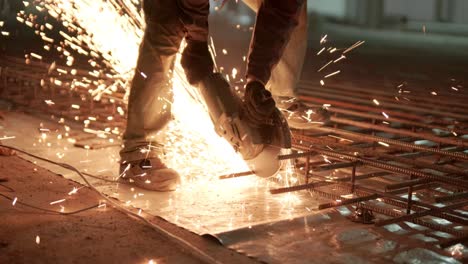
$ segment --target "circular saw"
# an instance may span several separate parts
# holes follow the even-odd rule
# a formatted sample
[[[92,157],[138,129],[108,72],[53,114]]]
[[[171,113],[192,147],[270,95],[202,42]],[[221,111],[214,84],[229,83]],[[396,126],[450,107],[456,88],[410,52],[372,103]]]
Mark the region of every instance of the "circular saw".
[[[250,121],[245,114],[243,101],[236,95],[227,81],[220,73],[215,73],[208,76],[200,82],[199,87],[207,106],[217,134],[227,140],[236,151],[240,153],[250,168],[257,176],[264,177],[270,177],[275,175],[279,170],[281,166],[278,156],[282,148],[291,148],[291,133],[287,122],[280,111],[276,109],[269,124],[256,124]]]

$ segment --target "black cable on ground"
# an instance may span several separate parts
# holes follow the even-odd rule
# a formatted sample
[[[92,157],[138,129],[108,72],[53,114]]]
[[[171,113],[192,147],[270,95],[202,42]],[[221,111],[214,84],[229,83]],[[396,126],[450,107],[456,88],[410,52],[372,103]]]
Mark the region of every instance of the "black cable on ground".
[[[83,175],[85,175],[92,178],[107,182],[113,183],[117,183],[118,182],[114,180],[110,180],[106,178],[97,176],[87,173],[83,172]],[[126,182],[119,182],[119,184],[122,183],[126,184],[124,183]]]
[[[161,234],[171,239],[182,247],[187,249],[192,254],[196,257],[203,261],[207,263],[222,263],[204,252],[181,237],[171,233],[156,225],[155,225],[145,218],[138,214],[122,206],[96,189],[80,171],[71,165],[50,160],[22,150],[17,148],[0,144],[0,147],[11,149],[23,154],[64,168],[75,172],[79,175],[81,179],[85,182],[87,186],[98,193],[102,197],[111,204],[118,210],[128,215],[136,218],[144,222]]]
[[[19,200],[18,199],[15,203],[20,205],[49,213],[51,213],[59,215],[71,215],[76,214],[93,209],[99,207],[100,204],[97,204],[84,208],[74,211],[68,212],[62,212],[45,208],[44,208],[26,203]],[[8,200],[13,201],[14,201],[14,198],[12,198],[6,195],[0,193],[0,196]]]
[[[14,192],[16,191],[12,188],[4,184],[0,183],[0,187],[1,186],[9,191],[6,192]]]

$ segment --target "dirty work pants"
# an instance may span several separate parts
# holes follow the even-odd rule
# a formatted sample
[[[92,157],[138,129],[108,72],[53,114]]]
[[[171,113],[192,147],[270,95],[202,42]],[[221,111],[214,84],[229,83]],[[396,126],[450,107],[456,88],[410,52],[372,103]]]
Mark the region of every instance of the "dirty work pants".
[[[208,39],[208,26],[209,0],[144,0],[143,4],[146,26],[145,33],[141,44],[135,72],[131,87],[128,106],[127,126],[123,137],[124,146],[120,153],[122,161],[132,161],[159,155],[162,146],[153,137],[171,120],[171,104],[172,100],[171,81],[175,58],[184,37],[190,39],[204,41]],[[295,97],[295,88],[301,72],[307,44],[307,18],[306,3],[301,4],[299,0],[242,0],[257,13],[257,20],[251,45],[248,63],[248,73],[253,72],[254,76],[267,81],[267,88],[276,96]],[[143,150],[148,149],[148,145],[152,146],[149,152]]]

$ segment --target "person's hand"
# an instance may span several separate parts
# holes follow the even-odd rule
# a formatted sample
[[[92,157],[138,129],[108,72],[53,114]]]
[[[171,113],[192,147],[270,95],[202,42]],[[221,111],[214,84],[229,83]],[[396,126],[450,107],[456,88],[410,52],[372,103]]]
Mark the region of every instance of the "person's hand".
[[[211,55],[209,51],[207,42],[190,40],[187,40],[187,45],[182,53],[181,64],[183,68],[186,75],[187,80],[192,86],[197,84],[210,74],[213,73],[214,63],[212,59]]]
[[[244,105],[245,113],[248,119],[256,125],[272,124],[272,118],[274,113],[276,109],[275,102],[270,92],[266,90],[264,86],[261,82],[257,81],[252,81],[247,84],[245,93],[244,98]]]

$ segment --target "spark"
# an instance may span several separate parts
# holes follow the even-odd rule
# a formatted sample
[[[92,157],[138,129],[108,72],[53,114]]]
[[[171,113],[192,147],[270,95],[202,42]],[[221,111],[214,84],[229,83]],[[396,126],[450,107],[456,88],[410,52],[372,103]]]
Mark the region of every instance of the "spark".
[[[380,142],[379,140],[378,144],[383,145],[381,146],[389,147],[390,145],[384,142]]]
[[[319,69],[317,72],[320,72],[332,63],[333,63],[333,60],[330,61]]]
[[[452,256],[463,256],[463,251],[464,253],[465,246],[459,243],[460,244],[457,244],[449,248],[449,250]]]
[[[455,91],[459,91],[459,89],[455,87],[452,86],[451,89]]]
[[[77,193],[79,189],[75,187],[73,187],[73,188],[68,194],[68,195],[72,195]]]
[[[338,74],[342,71],[339,70],[337,71],[332,73],[325,76],[324,78],[328,78]]]
[[[44,42],[54,43],[54,39],[48,37],[44,35],[40,37],[42,38],[42,40],[46,41]]]
[[[326,83],[322,80],[320,80],[320,83],[323,87],[325,84]]]
[[[12,206],[15,206],[18,199],[19,198],[15,197],[12,202]]]
[[[0,140],[0,141],[3,140],[15,139],[17,137],[15,136],[3,136],[5,137],[1,137]]]
[[[64,74],[65,74],[69,73],[67,71],[63,69],[57,68],[57,70],[56,68],[57,72]]]
[[[347,58],[343,55],[341,55],[341,57],[335,60],[334,63],[336,63],[344,59],[345,59]]]
[[[35,53],[30,53],[31,57],[35,58],[39,60],[42,60],[44,58],[40,55]]]
[[[236,68],[233,68],[232,71],[232,78],[235,79],[237,75],[238,72]]]
[[[130,162],[119,176],[119,178],[120,178],[126,175],[126,172],[130,169],[131,165]]]
[[[326,35],[322,37],[320,41],[320,44],[323,44],[327,42],[327,36],[329,35]]]
[[[377,99],[373,99],[373,103],[376,105],[380,105],[380,103]]]
[[[359,41],[357,42],[343,52],[343,54],[345,54],[351,51],[364,44],[366,42],[364,41]]]
[[[63,82],[57,79],[55,79],[54,82],[55,85],[60,86],[64,83]]]
[[[336,138],[337,139],[341,141],[354,142],[353,140],[348,139],[333,135],[328,135],[328,137]]]
[[[65,199],[59,199],[61,200],[54,201],[49,204],[51,205],[58,204],[63,202],[67,200]]]
[[[384,112],[382,112],[382,115],[386,118],[388,119],[389,117],[389,115]]]
[[[325,51],[326,48],[324,47],[317,53],[317,57],[318,56],[324,51]]]
[[[8,36],[11,34],[9,32],[5,31],[1,31],[1,34],[4,36]]]
[[[117,108],[117,112],[121,115],[123,115],[121,116],[125,115],[125,113],[122,107],[118,106]]]
[[[341,195],[342,198],[349,199],[353,198],[355,196],[352,194],[347,194],[345,195]]]
[[[119,80],[114,85],[121,90],[117,91],[125,94],[124,101],[128,98],[128,83],[132,78],[135,71],[139,48],[144,32],[144,18],[137,8],[137,1],[98,0],[94,1],[72,0],[40,1],[47,14],[62,21],[64,26],[69,29],[59,32],[62,40],[56,39],[55,44],[63,40],[63,44],[55,49],[70,61],[69,56],[70,52],[76,52],[89,58],[88,62],[94,69],[90,74],[95,75],[98,80],[111,71],[114,80]],[[241,156],[235,152],[231,145],[222,138],[216,134],[203,99],[197,88],[190,86],[185,79],[185,75],[180,63],[180,51],[177,56],[173,72],[172,87],[174,99],[170,108],[174,118],[160,134],[161,142],[165,143],[163,161],[168,167],[177,168],[182,178],[182,186],[187,182],[196,184],[202,188],[208,188],[206,183],[210,180],[217,184],[217,176],[236,172],[249,170]],[[89,75],[87,79],[75,80],[74,85],[93,92],[95,88],[91,88],[95,78]],[[243,177],[238,186],[250,186],[257,183],[256,177]],[[210,40],[210,51],[215,59],[217,56],[212,37]],[[117,106],[117,115],[125,116],[124,108]],[[118,135],[122,132],[112,127],[107,132]],[[230,75],[234,80],[238,75],[238,71],[233,69]],[[48,73],[52,73],[60,62],[51,65]],[[102,87],[110,94],[116,92],[106,85]],[[119,177],[124,176],[130,166],[129,164]],[[71,108],[80,110],[79,104],[73,104]],[[45,24],[47,30],[52,30],[53,26]],[[73,75],[77,74],[77,70],[67,73]],[[109,30],[109,24],[113,24],[113,30]],[[226,55],[228,50],[222,49],[222,53]],[[77,120],[83,120],[82,116],[77,116]],[[63,87],[69,81],[63,80]],[[71,137],[66,140],[75,141]],[[245,55],[242,60],[247,60]],[[143,74],[137,70],[137,74]],[[91,161],[87,160],[79,163]]]
[[[37,235],[35,239],[36,244],[38,244],[39,245],[41,240],[39,235]]]

